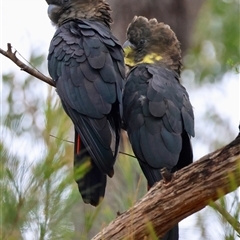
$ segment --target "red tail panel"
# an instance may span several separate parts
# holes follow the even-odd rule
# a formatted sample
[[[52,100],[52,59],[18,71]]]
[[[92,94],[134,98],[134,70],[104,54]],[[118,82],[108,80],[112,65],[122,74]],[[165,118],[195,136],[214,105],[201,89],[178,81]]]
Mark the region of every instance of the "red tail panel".
[[[75,134],[75,154],[79,154],[81,150],[81,140],[80,136],[76,131]]]

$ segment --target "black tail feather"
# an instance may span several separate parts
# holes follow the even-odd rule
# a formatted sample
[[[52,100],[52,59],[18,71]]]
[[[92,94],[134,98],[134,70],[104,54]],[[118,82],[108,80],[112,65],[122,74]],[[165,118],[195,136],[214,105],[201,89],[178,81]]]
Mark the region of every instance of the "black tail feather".
[[[82,176],[75,176],[75,179],[78,185],[79,190],[84,202],[96,206],[98,205],[105,194],[106,182],[106,174],[103,174],[91,159],[89,154],[79,136],[77,132],[75,132],[75,140],[74,155],[75,153],[74,160],[74,165],[75,169],[80,167],[81,169],[81,166],[86,166],[88,167],[84,167]]]
[[[178,240],[179,238],[179,229],[178,224],[176,225],[165,234],[164,237],[159,240]]]
[[[82,198],[85,203],[88,203],[94,206],[98,205],[105,194],[106,182],[106,174],[103,174],[93,162],[91,162],[91,166],[89,170],[79,179],[76,179],[77,185],[78,183],[78,188],[81,194]],[[75,161],[79,162],[83,161],[85,162],[83,158],[79,161],[78,157],[76,157]]]

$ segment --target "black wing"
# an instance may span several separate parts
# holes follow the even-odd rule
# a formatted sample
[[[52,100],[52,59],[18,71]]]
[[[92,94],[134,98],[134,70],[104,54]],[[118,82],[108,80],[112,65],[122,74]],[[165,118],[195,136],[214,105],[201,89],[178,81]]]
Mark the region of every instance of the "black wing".
[[[143,64],[132,69],[127,78],[127,82],[125,86],[123,101],[123,118],[133,150],[150,185],[161,179],[160,169],[164,167],[172,171],[185,166],[192,162],[192,150],[190,142],[189,135],[194,136],[194,119],[192,107],[190,103],[188,95],[184,87],[180,84],[176,73],[163,67],[151,66]]]
[[[48,60],[48,67],[50,75],[56,83],[56,88],[63,105],[64,109],[75,125],[76,133],[81,139],[82,144],[89,154],[97,168],[104,174],[113,175],[113,167],[116,157],[118,151],[121,125],[122,99],[123,80],[125,75],[123,55],[122,49],[120,45],[111,33],[109,28],[100,23],[88,20],[73,20],[65,23],[58,28],[50,44]],[[75,154],[78,154],[81,149],[75,147]],[[111,143],[115,143],[112,150]]]

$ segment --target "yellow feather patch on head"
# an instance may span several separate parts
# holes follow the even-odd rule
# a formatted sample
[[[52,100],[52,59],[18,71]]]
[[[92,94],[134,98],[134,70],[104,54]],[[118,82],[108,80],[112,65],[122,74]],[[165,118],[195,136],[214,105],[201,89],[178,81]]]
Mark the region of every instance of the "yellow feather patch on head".
[[[147,54],[143,59],[141,62],[142,63],[153,63],[157,61],[159,61],[163,58],[161,56],[156,54],[157,53],[150,53],[152,54]]]
[[[124,50],[124,56],[126,57],[132,52],[132,48],[129,46],[127,47],[126,47],[122,50]]]
[[[123,49],[125,54],[124,59],[126,65],[132,67],[138,64],[144,63],[151,64],[156,63],[154,62],[159,61],[163,58],[161,56],[156,54],[157,53],[151,53],[146,55],[141,61],[137,62],[135,61],[133,57],[131,57],[131,55],[132,51],[133,51],[131,47],[127,47]]]
[[[130,67],[134,67],[136,64],[132,59],[128,58],[125,57],[124,59],[125,65],[129,66]]]
[[[124,59],[125,65],[130,66],[132,67],[136,65],[134,62],[134,61],[130,56],[133,51],[131,47],[129,46],[127,47],[126,47],[122,50],[124,50]]]

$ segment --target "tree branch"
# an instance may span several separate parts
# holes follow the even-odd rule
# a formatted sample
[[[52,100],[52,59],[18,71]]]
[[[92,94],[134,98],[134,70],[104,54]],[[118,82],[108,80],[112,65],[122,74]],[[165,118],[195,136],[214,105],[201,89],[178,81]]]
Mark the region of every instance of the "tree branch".
[[[7,51],[4,51],[4,50],[0,48],[0,53],[11,60],[18,66],[20,67],[20,69],[26,72],[44,82],[54,87],[55,87],[55,82],[50,78],[46,76],[40,72],[35,69],[30,67],[25,64],[20,60],[16,57],[16,52],[18,51],[12,52],[12,48],[11,43],[8,43],[7,46]]]
[[[139,239],[144,239],[149,233],[149,223],[152,225],[157,236],[161,237],[171,228],[177,223],[183,219],[207,206],[211,201],[215,201],[222,196],[220,193],[226,194],[236,189],[240,184],[240,136],[226,146],[218,150],[203,157],[199,160],[173,174],[171,181],[166,183],[162,181],[158,183],[140,200],[130,209],[119,216],[114,220],[105,228],[92,239],[93,240]],[[232,175],[234,177],[236,184],[230,184]]]

